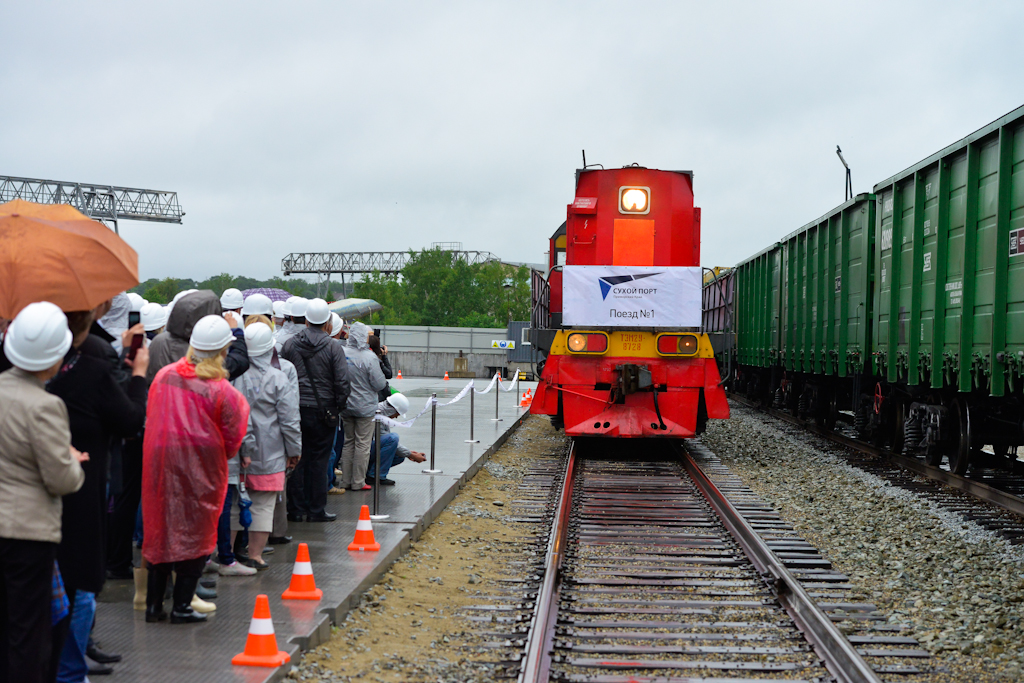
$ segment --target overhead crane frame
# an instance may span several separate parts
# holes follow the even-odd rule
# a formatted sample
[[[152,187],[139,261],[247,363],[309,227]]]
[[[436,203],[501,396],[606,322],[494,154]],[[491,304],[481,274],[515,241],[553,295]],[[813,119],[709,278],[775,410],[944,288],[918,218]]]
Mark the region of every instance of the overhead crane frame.
[[[91,218],[112,224],[114,230],[118,233],[118,221],[122,219],[182,224],[183,213],[176,192],[85,183],[37,179],[9,176],[0,176],[0,203],[18,199],[45,204],[69,204]]]
[[[416,252],[404,251],[393,251],[389,252],[324,252],[290,253],[282,259],[281,267],[285,276],[296,274],[318,274],[317,291],[326,294],[331,275],[336,273],[341,275],[343,294],[345,293],[345,274],[367,274],[375,272],[391,275],[398,275]],[[434,243],[431,248],[451,252],[456,260],[461,260],[471,265],[480,264],[499,260],[497,256],[488,251],[464,251],[460,242],[451,243]]]

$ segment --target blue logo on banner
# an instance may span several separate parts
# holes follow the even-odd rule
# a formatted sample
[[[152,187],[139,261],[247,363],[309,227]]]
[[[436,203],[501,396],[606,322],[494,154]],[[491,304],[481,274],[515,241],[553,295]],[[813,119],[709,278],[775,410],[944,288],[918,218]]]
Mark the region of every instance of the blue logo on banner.
[[[599,278],[599,283],[602,294],[602,298],[604,301],[613,286],[636,280],[647,278],[662,273],[649,273],[647,274],[629,275],[619,276],[603,277]]]

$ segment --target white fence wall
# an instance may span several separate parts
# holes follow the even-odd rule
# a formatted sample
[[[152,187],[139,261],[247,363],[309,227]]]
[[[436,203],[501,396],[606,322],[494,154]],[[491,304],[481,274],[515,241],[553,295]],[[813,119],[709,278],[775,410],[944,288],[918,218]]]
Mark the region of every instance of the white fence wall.
[[[415,326],[379,326],[381,334],[381,342],[388,347],[389,352],[421,352],[451,354],[457,355],[461,350],[464,355],[475,354],[491,354],[503,357],[507,354],[506,350],[491,348],[492,340],[505,340],[508,333],[506,329]],[[504,364],[503,360],[495,359],[494,365]]]

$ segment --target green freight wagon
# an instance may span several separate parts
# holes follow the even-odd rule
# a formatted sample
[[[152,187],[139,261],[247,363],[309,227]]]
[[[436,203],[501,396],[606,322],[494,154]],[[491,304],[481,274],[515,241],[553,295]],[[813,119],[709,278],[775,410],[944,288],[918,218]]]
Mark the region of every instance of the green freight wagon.
[[[822,424],[834,424],[839,407],[860,399],[853,383],[842,383],[836,380],[861,376],[869,364],[874,231],[876,202],[874,195],[860,194],[735,267],[737,363],[741,372],[737,378],[749,395],[818,419]]]
[[[1024,143],[1024,111],[1022,107],[873,187],[877,200],[875,269],[878,275],[874,306],[873,372],[890,386],[907,389],[905,397],[896,392],[897,412],[905,425],[894,441],[907,443],[905,450],[926,450],[933,461],[941,461],[940,441],[952,442],[949,465],[957,472],[966,471],[971,451],[990,443],[1000,451],[1021,442],[1021,387],[1024,374]]]
[[[997,457],[1024,443],[1024,106],[874,187],[872,194],[861,194],[742,263],[733,270],[735,339],[733,390],[832,426],[839,410],[851,411],[860,437],[939,465],[946,456],[953,472],[964,473],[983,445],[992,444]]]

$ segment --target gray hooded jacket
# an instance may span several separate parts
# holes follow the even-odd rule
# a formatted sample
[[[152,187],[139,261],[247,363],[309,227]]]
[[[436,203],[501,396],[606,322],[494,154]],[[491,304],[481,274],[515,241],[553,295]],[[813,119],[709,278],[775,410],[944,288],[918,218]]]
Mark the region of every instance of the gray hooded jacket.
[[[274,337],[276,349],[280,352],[283,348],[284,343],[304,328],[297,325],[289,320],[286,320],[274,333]]]
[[[286,359],[279,359],[281,370],[272,366],[273,350],[258,356],[250,357],[250,369],[231,383],[245,396],[250,406],[250,416],[248,429],[239,452],[239,456],[252,458],[247,473],[256,475],[273,474],[285,471],[287,458],[301,456],[301,440],[300,417],[297,387],[289,376],[295,373],[294,367]],[[240,458],[234,458],[229,461],[230,474],[237,476]]]
[[[164,331],[153,339],[149,348],[150,361],[147,373],[147,381],[151,383],[160,369],[181,359],[186,355],[192,330],[195,324],[202,318],[208,315],[222,315],[222,310],[219,299],[211,290],[201,290],[182,297],[174,306]],[[236,328],[233,332],[235,337],[224,363],[232,380],[246,371],[250,365],[244,341],[244,331]]]
[[[341,414],[346,417],[370,417],[374,415],[378,401],[378,393],[383,389],[387,382],[381,369],[379,359],[369,347],[368,342],[369,328],[361,322],[355,322],[351,326],[345,346],[345,352],[348,362],[348,372],[351,389],[347,408]]]

